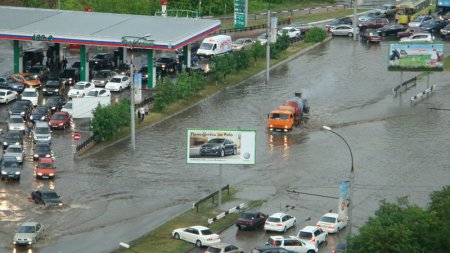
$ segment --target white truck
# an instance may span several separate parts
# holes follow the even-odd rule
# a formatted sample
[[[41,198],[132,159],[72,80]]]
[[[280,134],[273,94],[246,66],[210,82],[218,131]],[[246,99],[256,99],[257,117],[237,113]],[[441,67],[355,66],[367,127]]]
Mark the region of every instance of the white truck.
[[[226,35],[218,35],[212,37],[206,38],[203,40],[198,50],[197,51],[197,55],[200,57],[210,57],[228,53],[229,52],[231,52],[232,48],[232,40],[230,36]]]

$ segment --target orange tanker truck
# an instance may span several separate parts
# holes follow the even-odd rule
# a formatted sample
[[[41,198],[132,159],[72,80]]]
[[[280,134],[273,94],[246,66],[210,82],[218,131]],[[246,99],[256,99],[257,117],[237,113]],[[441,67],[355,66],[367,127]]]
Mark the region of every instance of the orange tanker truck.
[[[295,93],[295,97],[290,99],[284,103],[276,109],[271,111],[268,115],[268,127],[269,131],[282,131],[286,132],[292,130],[293,126],[298,126],[302,120],[306,119],[309,112],[309,108],[307,100],[303,98],[301,93]]]

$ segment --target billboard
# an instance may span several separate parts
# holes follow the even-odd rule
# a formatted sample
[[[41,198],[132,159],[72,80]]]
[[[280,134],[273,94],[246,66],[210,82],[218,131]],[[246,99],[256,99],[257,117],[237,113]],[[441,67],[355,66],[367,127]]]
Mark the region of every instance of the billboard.
[[[349,181],[341,181],[339,184],[339,189],[338,218],[340,220],[346,220],[348,216],[348,207],[350,200],[349,188],[351,187]]]
[[[134,89],[134,103],[136,104],[140,104],[142,101],[142,73],[134,73],[134,83],[133,81]]]
[[[187,163],[208,164],[255,164],[255,154],[256,147],[255,143],[256,135],[256,130],[226,129],[187,129]]]
[[[444,65],[444,44],[431,44],[427,43],[422,44],[418,43],[402,43],[400,44],[390,44],[389,57],[388,70],[393,71],[443,71]]]
[[[248,13],[248,0],[234,0],[234,28],[243,28],[247,27]]]

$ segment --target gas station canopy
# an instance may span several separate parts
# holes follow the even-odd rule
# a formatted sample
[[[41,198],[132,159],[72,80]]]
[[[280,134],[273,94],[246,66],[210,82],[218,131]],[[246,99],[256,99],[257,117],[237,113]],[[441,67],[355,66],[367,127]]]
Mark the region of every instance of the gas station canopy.
[[[174,50],[187,45],[212,33],[220,28],[220,21],[214,20],[178,17],[148,16],[141,15],[119,14],[43,9],[0,6],[0,39],[24,41],[41,41],[54,43],[74,44],[113,47],[130,47],[160,50]]]

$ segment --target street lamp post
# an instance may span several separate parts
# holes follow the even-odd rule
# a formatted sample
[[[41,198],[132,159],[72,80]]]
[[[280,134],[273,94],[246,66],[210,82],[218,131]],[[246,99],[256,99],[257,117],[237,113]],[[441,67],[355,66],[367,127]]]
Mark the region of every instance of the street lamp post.
[[[351,237],[352,233],[352,217],[353,201],[353,197],[354,177],[354,161],[352,151],[349,144],[348,143],[343,136],[342,136],[338,133],[334,131],[329,127],[327,126],[323,126],[322,128],[328,131],[333,133],[343,140],[347,147],[350,153],[351,160],[350,181],[349,196],[350,200],[350,204],[348,207],[348,216],[347,237]],[[346,244],[345,252],[347,252],[347,245],[349,244]]]
[[[140,253],[130,248],[131,246],[128,244],[121,242],[119,244],[120,246],[129,250],[135,253]]]

